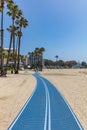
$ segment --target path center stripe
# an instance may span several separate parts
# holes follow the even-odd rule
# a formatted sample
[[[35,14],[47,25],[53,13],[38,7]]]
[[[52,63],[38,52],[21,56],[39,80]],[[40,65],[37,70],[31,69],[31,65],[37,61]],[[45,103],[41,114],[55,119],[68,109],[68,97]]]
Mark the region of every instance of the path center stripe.
[[[51,130],[51,115],[50,104],[50,100],[49,91],[45,82],[39,75],[38,77],[40,78],[44,85],[46,93],[46,105],[45,118],[44,130],[47,130],[47,121],[48,123],[48,130]],[[47,115],[48,117],[48,122],[47,119]]]

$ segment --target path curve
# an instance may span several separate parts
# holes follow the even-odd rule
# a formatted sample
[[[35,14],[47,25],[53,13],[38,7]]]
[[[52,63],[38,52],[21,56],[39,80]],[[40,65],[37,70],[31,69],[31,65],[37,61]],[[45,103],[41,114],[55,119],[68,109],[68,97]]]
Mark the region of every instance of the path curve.
[[[35,73],[34,76],[36,77],[37,81],[37,85],[35,90],[32,96],[28,99],[27,103],[26,103],[21,111],[13,122],[8,129],[9,130],[83,130],[83,129],[80,123],[71,109],[67,102],[61,94],[55,87],[53,84],[43,77],[41,76],[37,73]]]

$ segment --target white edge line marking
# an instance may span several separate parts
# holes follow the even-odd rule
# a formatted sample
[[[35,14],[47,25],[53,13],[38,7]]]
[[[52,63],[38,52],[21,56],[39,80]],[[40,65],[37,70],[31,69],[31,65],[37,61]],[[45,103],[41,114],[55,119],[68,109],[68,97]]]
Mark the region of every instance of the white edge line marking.
[[[51,130],[51,112],[50,107],[51,109],[50,104],[50,99],[49,92],[48,92],[49,104],[49,130]]]
[[[67,101],[63,95],[59,92],[62,97],[67,105],[75,120],[80,129],[80,130],[84,130],[83,129],[80,123],[72,109]],[[58,91],[58,90],[57,89],[57,91]]]
[[[78,125],[80,129],[80,130],[84,130],[83,129],[78,119],[72,109],[69,104],[65,98],[58,89],[52,84],[54,88],[55,87],[56,89],[59,93],[67,105],[74,118]],[[49,80],[48,79],[48,81],[49,81]]]
[[[12,128],[15,124],[19,118],[26,107],[28,103],[29,103],[35,92],[37,88],[37,84],[36,82],[36,87],[32,94],[28,100],[25,104],[21,111],[19,112],[18,116],[17,116],[9,127],[8,130],[12,130]]]
[[[46,101],[47,99],[46,103],[47,106],[47,102],[48,100],[49,102],[48,101],[49,104],[49,120],[48,124],[49,122],[48,129],[49,130],[51,130],[51,114],[50,105],[50,98],[48,89],[46,84],[42,78],[40,77],[39,77],[42,81],[45,87],[46,93],[47,98],[46,97]],[[47,109],[46,107],[45,120],[44,130],[46,130],[46,126],[47,116]]]
[[[45,110],[46,108],[45,113],[45,121],[44,126],[44,130],[46,130],[47,122],[47,91],[46,94],[46,106]],[[45,91],[46,91],[46,90],[45,89]]]
[[[45,121],[44,126],[44,130],[46,130],[47,122],[47,93],[46,88],[45,86],[46,98],[46,102],[45,115]],[[38,77],[43,83],[45,85],[41,77],[39,75]]]

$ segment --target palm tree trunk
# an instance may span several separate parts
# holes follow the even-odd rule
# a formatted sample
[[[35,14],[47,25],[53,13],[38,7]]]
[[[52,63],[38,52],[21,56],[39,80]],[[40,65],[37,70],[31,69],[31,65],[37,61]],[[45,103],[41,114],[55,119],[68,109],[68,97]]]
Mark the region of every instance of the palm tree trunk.
[[[21,36],[19,36],[18,47],[18,61],[16,74],[20,73],[18,72],[19,70],[20,58],[20,46],[21,40]]]
[[[9,59],[11,51],[12,42],[13,36],[11,31],[10,40],[10,42],[9,47],[7,60],[6,67],[8,66]]]
[[[15,62],[14,60],[15,64],[14,62],[15,66],[15,73],[16,75],[17,67],[17,61],[16,63],[17,58],[18,46],[18,36],[17,38],[16,48],[15,55]]]
[[[14,66],[14,71],[16,66],[14,65],[16,65],[15,62],[16,58],[15,53],[15,35],[13,31],[13,54]]]
[[[12,19],[12,31],[10,37],[10,41],[8,54],[7,62],[6,66],[9,66],[8,65],[9,59],[11,51],[12,43],[13,41],[13,60],[14,58],[14,41],[15,43],[14,36],[14,19]],[[6,67],[6,68],[7,68],[8,67]]]
[[[0,51],[1,55],[0,59],[1,57],[1,67],[0,65],[1,72],[1,76],[3,76],[3,53],[2,55],[3,51],[3,11],[2,9],[1,16],[1,51],[0,49],[1,53]]]

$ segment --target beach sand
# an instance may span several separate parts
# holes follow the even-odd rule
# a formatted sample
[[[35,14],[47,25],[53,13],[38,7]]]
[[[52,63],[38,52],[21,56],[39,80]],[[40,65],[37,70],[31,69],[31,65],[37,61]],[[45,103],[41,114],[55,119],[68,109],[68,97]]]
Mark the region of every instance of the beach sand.
[[[87,130],[87,69],[60,69],[56,70],[45,70],[40,74],[50,80],[57,88],[62,94],[68,102],[71,107],[73,110],[73,111],[79,120],[82,125],[84,129],[85,130]]]
[[[32,75],[33,72],[24,72],[17,75],[13,74],[8,74],[7,77],[0,77],[0,130],[7,130],[7,129],[22,108],[28,99],[31,95],[34,90],[36,85],[36,81],[34,77]]]
[[[8,127],[12,122],[24,105],[28,99],[30,97],[36,86],[36,79],[31,75],[35,72],[31,71],[27,72],[28,71],[24,71],[17,75],[12,74],[8,74],[7,77],[0,78],[0,130],[7,130]],[[52,70],[48,69],[50,70],[44,70],[41,72],[40,72],[42,76],[46,77],[48,79],[55,85],[65,98],[68,102],[71,107],[85,130],[87,130],[87,69],[62,69]]]

